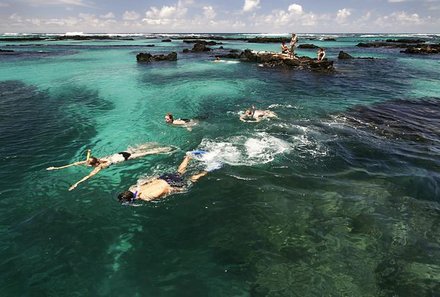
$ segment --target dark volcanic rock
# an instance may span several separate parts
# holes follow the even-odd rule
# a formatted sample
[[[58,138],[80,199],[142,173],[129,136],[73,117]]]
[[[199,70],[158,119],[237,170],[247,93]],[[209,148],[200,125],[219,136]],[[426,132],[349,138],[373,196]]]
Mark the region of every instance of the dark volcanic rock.
[[[247,40],[250,43],[280,43],[284,41],[285,42],[290,42],[290,38],[279,37],[273,38],[275,37],[258,37],[254,38],[251,38]]]
[[[319,47],[313,44],[302,44],[298,46],[298,48],[305,49],[314,49],[319,48]]]
[[[261,53],[259,52],[254,52],[248,49],[239,54],[239,59],[244,62],[254,62],[262,64],[263,67],[278,67],[303,70],[302,69],[315,71],[322,72],[334,72],[333,62],[326,59],[318,62],[316,59],[312,59],[308,57],[302,57],[293,59],[277,53],[265,52]]]
[[[183,49],[183,53],[187,53],[191,51],[188,49]]]
[[[136,58],[138,62],[143,62],[162,61],[176,61],[177,59],[177,54],[176,52],[172,52],[167,55],[152,55],[149,53],[141,53],[137,54]]]
[[[0,41],[11,42],[17,42],[34,41],[41,41],[46,40],[45,38],[37,37],[15,37],[11,38],[0,38]]]
[[[72,35],[67,36],[57,36],[53,38],[56,40],[111,40],[116,39],[118,38],[106,35],[95,35],[97,36],[87,35]]]
[[[360,43],[356,46],[361,47],[377,47],[400,48],[405,48],[400,52],[410,54],[438,54],[440,50],[440,44],[428,44],[424,43],[410,44],[397,42],[391,41],[385,42]],[[411,40],[414,41],[419,41],[426,42],[421,40]]]
[[[373,60],[376,58],[370,57],[354,57],[347,53],[343,51],[340,51],[338,57],[338,59],[345,59],[345,60],[349,59],[366,60]]]
[[[172,42],[172,40],[170,39],[163,39],[162,42]]]
[[[426,41],[422,39],[387,39],[386,42],[399,43],[425,43]]]
[[[372,42],[368,43],[359,43],[355,46],[360,47],[368,48],[373,47],[388,47],[393,46],[389,43],[383,42]]]
[[[205,45],[207,44],[201,43],[195,43],[193,47],[192,52],[203,52],[212,50],[210,48]]]
[[[195,40],[183,40],[184,43],[200,43],[205,45],[209,45],[210,46],[224,44],[220,42],[210,41],[203,40],[197,39],[193,39]]]
[[[145,46],[147,47],[154,47],[156,45],[152,44],[148,44],[148,45]]]
[[[352,56],[347,53],[343,51],[340,51],[338,57],[338,59],[353,59],[353,56]]]
[[[334,38],[324,38],[323,41],[336,41],[336,39]]]
[[[396,42],[370,42],[368,43],[360,43],[356,45],[359,47],[369,48],[373,47],[375,48],[379,47],[398,48],[418,47],[422,47],[426,45],[424,44],[411,44]]]
[[[440,43],[439,45],[431,44],[426,44],[428,45],[424,45],[420,46],[420,45],[415,46],[406,48],[406,50],[400,52],[410,54],[439,54],[440,52]]]

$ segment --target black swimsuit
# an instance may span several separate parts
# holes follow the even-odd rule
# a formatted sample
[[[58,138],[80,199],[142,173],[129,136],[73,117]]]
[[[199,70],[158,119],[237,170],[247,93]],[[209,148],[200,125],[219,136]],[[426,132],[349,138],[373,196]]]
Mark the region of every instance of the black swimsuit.
[[[125,161],[127,161],[131,155],[130,153],[126,152],[121,152],[117,153],[120,154],[124,157]]]
[[[165,181],[172,187],[176,187],[180,188],[186,186],[186,183],[183,178],[181,174],[176,172],[177,173],[167,173],[160,176],[159,175],[159,179],[161,179]]]

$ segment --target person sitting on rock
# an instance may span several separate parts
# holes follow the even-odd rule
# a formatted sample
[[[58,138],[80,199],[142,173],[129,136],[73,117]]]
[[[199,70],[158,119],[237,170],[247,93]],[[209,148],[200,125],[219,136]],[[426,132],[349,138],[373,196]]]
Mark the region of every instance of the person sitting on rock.
[[[191,153],[187,153],[182,162],[179,166],[176,172],[166,173],[158,177],[153,178],[134,186],[130,187],[130,189],[119,194],[118,197],[119,202],[126,204],[131,204],[137,200],[150,201],[165,197],[174,193],[177,193],[185,191],[190,183],[198,181],[201,177],[205,176],[210,170],[209,168],[202,171],[189,177],[185,177],[185,173],[191,157]],[[214,168],[218,169],[219,167]]]
[[[288,54],[290,53],[289,49],[285,43],[285,41],[282,41],[281,48],[282,55],[283,54]]]
[[[323,60],[324,59],[326,54],[324,49],[323,48],[319,48],[317,52],[317,59],[319,62]]]
[[[95,175],[102,170],[110,166],[110,165],[145,156],[147,155],[156,154],[167,153],[171,152],[175,148],[169,147],[157,147],[156,144],[145,144],[134,148],[130,148],[125,151],[114,154],[110,156],[99,158],[94,157],[90,155],[90,150],[88,150],[87,155],[87,159],[84,161],[80,161],[70,164],[58,167],[48,167],[47,170],[57,170],[66,168],[74,166],[84,165],[94,167],[91,173],[86,176],[71,186],[68,191],[70,191],[74,189],[81,183],[87,180]]]
[[[254,105],[252,107],[244,111],[245,112],[240,115],[240,120],[244,122],[259,122],[264,119],[275,118],[278,116],[272,111],[268,110],[257,110]]]

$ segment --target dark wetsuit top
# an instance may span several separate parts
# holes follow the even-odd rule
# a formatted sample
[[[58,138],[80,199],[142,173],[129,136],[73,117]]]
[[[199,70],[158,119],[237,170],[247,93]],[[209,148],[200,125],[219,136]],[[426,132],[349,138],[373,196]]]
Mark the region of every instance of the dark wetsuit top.
[[[124,157],[125,161],[127,161],[131,155],[130,153],[126,152],[121,152],[117,153],[120,154]]]
[[[182,187],[186,186],[186,183],[181,174],[176,172],[177,173],[166,173],[158,177],[161,179],[165,181],[172,187]]]

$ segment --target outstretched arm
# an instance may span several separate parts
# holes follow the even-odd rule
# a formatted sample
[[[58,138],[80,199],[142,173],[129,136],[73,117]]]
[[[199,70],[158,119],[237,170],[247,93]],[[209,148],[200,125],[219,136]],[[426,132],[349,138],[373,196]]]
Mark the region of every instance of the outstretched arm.
[[[190,156],[188,155],[186,155],[182,162],[179,166],[177,171],[179,172],[177,173],[184,174],[186,171],[186,169],[190,160]]]
[[[98,166],[89,174],[74,184],[69,188],[69,192],[70,191],[74,189],[81,183],[85,181],[98,173],[102,168],[101,166]]]
[[[52,166],[45,169],[47,170],[57,170],[66,168],[70,167],[75,166],[86,164],[86,161],[78,161],[80,162],[75,162],[71,164],[66,165],[58,167],[54,167]]]
[[[203,171],[190,177],[190,179],[192,182],[196,182],[202,177],[208,174],[208,172],[207,171]]]

